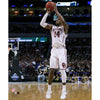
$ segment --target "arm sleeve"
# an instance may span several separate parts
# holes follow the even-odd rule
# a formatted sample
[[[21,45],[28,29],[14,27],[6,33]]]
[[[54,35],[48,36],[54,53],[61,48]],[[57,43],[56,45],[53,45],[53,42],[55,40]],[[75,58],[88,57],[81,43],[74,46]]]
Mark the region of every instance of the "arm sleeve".
[[[40,23],[40,24],[44,29],[47,25],[46,20],[48,16],[48,13],[46,13],[43,17]]]

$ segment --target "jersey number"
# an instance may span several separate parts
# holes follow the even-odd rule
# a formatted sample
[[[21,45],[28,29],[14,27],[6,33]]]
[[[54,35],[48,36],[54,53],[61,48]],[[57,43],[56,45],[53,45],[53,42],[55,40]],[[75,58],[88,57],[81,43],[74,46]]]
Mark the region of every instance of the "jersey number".
[[[54,37],[60,37],[60,31],[55,32],[57,31],[54,32]]]

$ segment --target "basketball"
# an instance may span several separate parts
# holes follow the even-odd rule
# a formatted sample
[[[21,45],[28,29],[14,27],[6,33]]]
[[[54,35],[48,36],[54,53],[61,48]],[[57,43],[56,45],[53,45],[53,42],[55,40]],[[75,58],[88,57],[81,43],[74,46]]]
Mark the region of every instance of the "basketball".
[[[46,7],[47,10],[52,11],[54,10],[54,7],[55,3],[51,1],[47,2],[45,7]]]

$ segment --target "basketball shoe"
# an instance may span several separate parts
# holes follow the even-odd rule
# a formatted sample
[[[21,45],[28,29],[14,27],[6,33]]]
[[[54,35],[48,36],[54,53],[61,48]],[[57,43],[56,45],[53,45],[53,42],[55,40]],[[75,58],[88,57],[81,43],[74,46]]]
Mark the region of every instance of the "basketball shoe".
[[[62,90],[62,93],[60,99],[65,99],[67,94],[67,91],[66,90]]]
[[[46,99],[50,99],[51,97],[52,91],[51,90],[47,90],[46,95]]]

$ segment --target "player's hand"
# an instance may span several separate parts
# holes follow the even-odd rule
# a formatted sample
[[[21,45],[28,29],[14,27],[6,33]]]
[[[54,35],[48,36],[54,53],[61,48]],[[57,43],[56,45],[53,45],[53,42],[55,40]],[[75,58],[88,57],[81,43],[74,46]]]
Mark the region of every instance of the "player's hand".
[[[47,9],[47,13],[50,14],[52,12],[48,10]]]
[[[58,10],[55,2],[54,11],[57,12]]]

